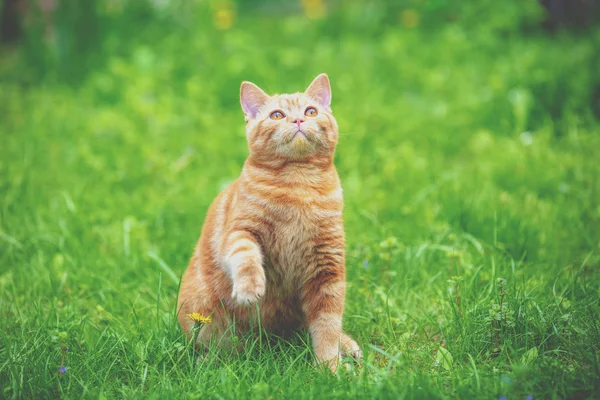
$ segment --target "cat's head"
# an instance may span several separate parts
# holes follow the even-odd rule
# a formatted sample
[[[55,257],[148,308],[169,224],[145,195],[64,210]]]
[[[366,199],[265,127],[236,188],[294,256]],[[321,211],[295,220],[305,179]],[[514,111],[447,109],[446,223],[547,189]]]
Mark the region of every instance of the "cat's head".
[[[329,80],[326,74],[318,75],[303,93],[268,95],[256,85],[250,82],[243,82],[240,91],[240,99],[246,122],[246,132],[251,155],[267,159],[280,159],[300,161],[315,157],[332,158],[338,138],[338,127],[330,109],[331,97],[331,90]]]

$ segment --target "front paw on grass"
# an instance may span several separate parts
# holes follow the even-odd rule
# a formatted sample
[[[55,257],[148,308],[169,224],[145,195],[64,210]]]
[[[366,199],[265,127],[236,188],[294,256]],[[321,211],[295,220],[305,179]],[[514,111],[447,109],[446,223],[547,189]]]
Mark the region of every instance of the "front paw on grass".
[[[354,370],[360,363],[360,359],[348,356],[344,357],[345,356],[341,355],[340,356],[331,360],[322,362],[320,363],[316,362],[316,367],[330,373],[338,374],[342,371],[350,372]]]

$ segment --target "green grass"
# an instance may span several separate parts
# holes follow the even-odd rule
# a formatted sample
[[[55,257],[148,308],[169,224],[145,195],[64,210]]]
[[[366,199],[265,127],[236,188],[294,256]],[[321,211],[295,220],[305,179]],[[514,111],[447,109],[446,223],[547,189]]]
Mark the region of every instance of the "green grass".
[[[479,6],[432,9],[410,2],[420,17],[415,28],[399,24],[401,10],[376,0],[369,7],[353,1],[312,22],[300,13],[239,8],[232,28],[222,31],[214,29],[209,8],[165,11],[145,25],[132,19],[122,26],[141,34],[124,37],[116,15],[99,51],[98,64],[81,66],[73,81],[62,75],[60,58],[43,59],[30,44],[3,53],[0,74],[0,397],[13,398],[320,398],[463,398],[600,398],[600,123],[590,109],[593,86],[598,84],[600,30],[549,35],[536,26],[542,15],[534,1],[523,11],[519,2],[481,2]],[[246,344],[242,354],[212,353],[200,361],[175,322],[178,283],[199,234],[207,207],[222,187],[238,175],[247,152],[238,94],[240,81],[249,79],[271,92],[299,91],[319,72],[328,72],[333,85],[333,108],[342,132],[336,162],[345,189],[348,287],[344,326],[366,352],[364,362],[334,376],[313,368],[310,342],[305,332],[292,342],[272,342],[263,336],[238,338]],[[58,374],[64,348],[66,375]],[[35,55],[41,64],[27,64]]]

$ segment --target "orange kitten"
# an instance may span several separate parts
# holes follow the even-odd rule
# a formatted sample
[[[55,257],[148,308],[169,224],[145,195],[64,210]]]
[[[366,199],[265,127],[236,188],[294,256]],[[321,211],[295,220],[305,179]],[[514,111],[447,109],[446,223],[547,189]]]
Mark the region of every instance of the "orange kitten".
[[[198,345],[222,336],[235,321],[236,332],[250,330],[250,318],[258,303],[262,328],[280,335],[308,327],[318,363],[326,363],[334,372],[343,354],[361,358],[361,352],[358,344],[341,330],[345,291],[345,244],[342,215],[343,204],[342,191],[333,160],[339,130],[330,108],[331,92],[328,76],[322,73],[313,81],[305,92],[270,96],[250,82],[242,82],[240,95],[246,123],[246,133],[250,151],[240,177],[219,194],[209,209],[199,241],[182,281],[179,297],[179,323],[189,336],[194,323],[187,315],[193,312],[212,317],[212,322],[203,326],[198,335]]]

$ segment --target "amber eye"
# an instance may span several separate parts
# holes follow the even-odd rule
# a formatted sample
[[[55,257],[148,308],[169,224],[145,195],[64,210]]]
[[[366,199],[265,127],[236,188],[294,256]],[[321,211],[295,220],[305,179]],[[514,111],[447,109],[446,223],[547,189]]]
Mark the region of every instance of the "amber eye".
[[[283,113],[283,112],[276,110],[278,111],[274,111],[270,114],[270,118],[274,120],[280,120],[284,118],[285,116]]]
[[[317,110],[313,107],[308,107],[305,111],[305,115],[310,117],[314,117],[318,115],[318,114]]]

